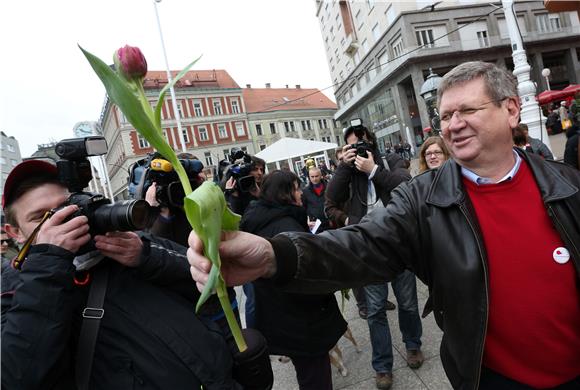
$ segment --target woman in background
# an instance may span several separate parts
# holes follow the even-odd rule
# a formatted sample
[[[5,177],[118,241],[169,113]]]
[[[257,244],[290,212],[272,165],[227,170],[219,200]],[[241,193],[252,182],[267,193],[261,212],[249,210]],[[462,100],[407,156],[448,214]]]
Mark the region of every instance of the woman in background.
[[[442,138],[438,136],[431,136],[425,140],[421,147],[419,155],[419,172],[422,173],[429,169],[435,169],[442,165],[450,156],[449,152]]]

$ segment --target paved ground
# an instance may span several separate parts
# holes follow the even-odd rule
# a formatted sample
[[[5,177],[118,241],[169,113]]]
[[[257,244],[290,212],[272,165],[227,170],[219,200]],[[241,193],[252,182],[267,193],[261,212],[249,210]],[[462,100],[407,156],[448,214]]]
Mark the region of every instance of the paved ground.
[[[394,346],[394,381],[393,390],[409,389],[418,390],[434,390],[451,389],[442,367],[439,355],[439,349],[442,333],[436,325],[432,314],[422,321],[423,325],[422,349],[426,359],[424,364],[419,370],[412,370],[407,367],[404,359],[405,349],[398,326],[398,316],[396,311],[388,311],[388,317]],[[367,323],[358,317],[356,306],[353,298],[345,303],[344,317],[348,322],[352,332],[363,352],[357,353],[351,343],[343,338],[338,342],[342,351],[345,364],[349,372],[348,376],[342,377],[336,368],[332,366],[334,390],[369,390],[376,389],[374,379],[375,373],[371,366],[371,350]],[[293,390],[298,388],[292,363],[281,363],[276,359],[272,357],[272,363],[275,379],[274,390]],[[563,133],[550,137],[551,148],[557,160],[562,158],[566,139]],[[417,280],[419,304],[419,311],[421,314],[428,295],[426,286]],[[417,167],[417,160],[413,160],[411,168],[412,175],[416,173]],[[394,300],[394,295],[391,290],[389,296]],[[336,295],[340,305],[340,294]],[[238,296],[244,295],[239,291]]]

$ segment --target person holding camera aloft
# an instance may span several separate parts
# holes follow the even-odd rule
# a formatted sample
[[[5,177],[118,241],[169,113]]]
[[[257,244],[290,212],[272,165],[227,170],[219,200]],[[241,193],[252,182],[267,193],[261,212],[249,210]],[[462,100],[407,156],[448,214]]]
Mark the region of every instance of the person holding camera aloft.
[[[81,192],[91,178],[84,175],[88,162],[77,150],[80,139],[60,142],[75,156],[72,161],[60,160],[58,166],[43,160],[27,160],[16,166],[6,179],[2,200],[7,222],[5,228],[9,235],[24,245],[20,256],[13,261],[14,268],[2,273],[2,389],[123,389],[137,387],[144,389],[174,388],[241,389],[232,377],[233,358],[220,329],[211,322],[204,323],[195,315],[194,308],[199,294],[189,276],[185,248],[166,240],[129,231],[142,228],[147,218],[148,206],[143,200],[111,204],[101,195]],[[94,143],[87,141],[84,147],[85,151]]]
[[[375,136],[358,120],[353,121],[352,125],[345,130],[344,137],[346,144],[343,148],[342,161],[327,188],[327,198],[335,204],[348,203],[348,217],[345,225],[357,224],[366,215],[376,209],[384,207],[390,199],[390,192],[401,183],[410,180],[409,172],[403,167],[404,161],[396,154],[389,154],[387,158],[389,169],[385,167],[377,149]],[[364,286],[367,304],[367,318],[370,334],[371,345],[373,350],[372,365],[376,373],[376,386],[380,389],[388,389],[392,384],[393,349],[386,312],[387,308],[388,283]],[[419,316],[415,276],[408,271],[404,271],[391,282],[398,302],[399,323],[407,351],[407,363],[412,368],[420,368],[424,359],[421,350],[422,323]]]

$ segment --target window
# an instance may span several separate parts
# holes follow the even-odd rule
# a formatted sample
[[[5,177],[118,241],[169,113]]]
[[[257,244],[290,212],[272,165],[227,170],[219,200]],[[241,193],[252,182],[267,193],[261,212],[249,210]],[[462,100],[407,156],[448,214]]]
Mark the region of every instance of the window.
[[[318,120],[319,128],[322,129],[327,129],[328,127],[328,123],[326,119],[320,119]]]
[[[386,13],[387,17],[388,25],[391,25],[395,19],[396,17],[396,13],[392,4],[391,4],[387,10]]]
[[[433,29],[420,29],[416,30],[416,34],[417,42],[418,46],[423,46],[429,48],[434,47]]]
[[[184,118],[184,116],[181,102],[177,102],[177,110],[179,117],[180,118]]]
[[[15,152],[15,149],[13,145],[9,144],[7,144],[7,150],[10,152]]]
[[[312,130],[311,123],[311,121],[309,120],[302,120],[301,123],[302,130],[306,131],[307,130]]]
[[[187,131],[188,130],[184,128],[183,130],[182,128],[183,139],[185,143],[189,143],[190,142],[189,140],[189,136]]]
[[[218,124],[218,130],[219,138],[227,138],[228,136],[228,135],[225,124]]]
[[[229,159],[230,150],[228,149],[224,149],[223,151],[224,159],[230,160]]]
[[[489,42],[487,34],[487,31],[477,31],[477,36],[480,47],[487,47],[489,46]]]
[[[337,145],[340,145],[341,143],[341,138],[340,136],[336,136],[336,141]]]
[[[271,133],[272,134],[276,134],[276,127],[275,123],[270,123],[269,125]]]
[[[194,109],[195,115],[196,117],[200,117],[203,116],[202,105],[201,107],[201,102],[194,102]]]
[[[241,137],[245,135],[244,127],[242,122],[238,122],[235,124],[236,128],[236,135]]]
[[[259,145],[259,147],[260,151],[264,150],[266,147],[266,145],[263,144]]]
[[[263,134],[262,128],[261,124],[256,124],[255,126],[256,132],[258,136],[262,136]]]
[[[561,24],[560,19],[558,14],[540,14],[536,16],[536,22],[539,32],[553,32],[557,31],[561,29]]]
[[[331,27],[329,31],[331,38],[331,40],[334,40],[334,27]]]
[[[232,113],[236,114],[240,112],[239,108],[239,104],[237,100],[233,100],[231,101],[232,109]]]
[[[374,8],[375,4],[375,0],[367,0],[367,4],[369,8],[369,10],[372,10]]]
[[[372,29],[372,34],[375,41],[375,42],[379,40],[381,35],[380,26],[379,28],[379,23],[377,22]]]
[[[199,137],[201,141],[205,141],[209,140],[207,129],[205,126],[199,126],[198,129]]]
[[[394,57],[397,57],[402,56],[403,52],[403,45],[401,37],[400,37],[397,39],[391,44],[393,52]]]
[[[138,135],[138,141],[139,147],[143,149],[144,148],[149,148],[150,146],[149,142],[139,134]]]
[[[164,129],[163,131],[163,135],[165,139],[167,142],[168,143],[169,143],[169,139],[168,135],[167,130]]]
[[[361,19],[361,9],[360,9],[356,12],[355,17],[355,19],[358,23]]]
[[[321,138],[323,142],[327,142],[330,143],[331,141],[331,137],[329,136],[325,136]]]
[[[215,165],[213,159],[213,155],[212,157],[211,152],[205,152],[204,154],[206,165],[207,166],[211,166]]]
[[[286,132],[294,132],[295,130],[295,125],[293,121],[288,121],[284,122],[284,125]]]
[[[369,49],[368,43],[367,39],[364,39],[362,42],[362,44],[363,54],[367,53]]]
[[[222,110],[221,101],[218,100],[214,100],[213,103],[214,115],[222,115]]]

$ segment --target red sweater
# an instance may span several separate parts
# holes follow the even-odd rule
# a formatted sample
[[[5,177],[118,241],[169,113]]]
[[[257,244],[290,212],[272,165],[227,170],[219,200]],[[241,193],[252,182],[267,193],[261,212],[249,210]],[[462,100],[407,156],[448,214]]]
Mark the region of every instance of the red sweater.
[[[485,244],[489,281],[489,317],[485,344],[483,365],[505,376],[533,387],[552,387],[571,380],[580,375],[580,285],[571,257],[566,263],[565,246],[547,214],[538,188],[527,164],[523,161],[513,180],[496,184],[478,186],[464,177],[463,181],[474,207]]]

